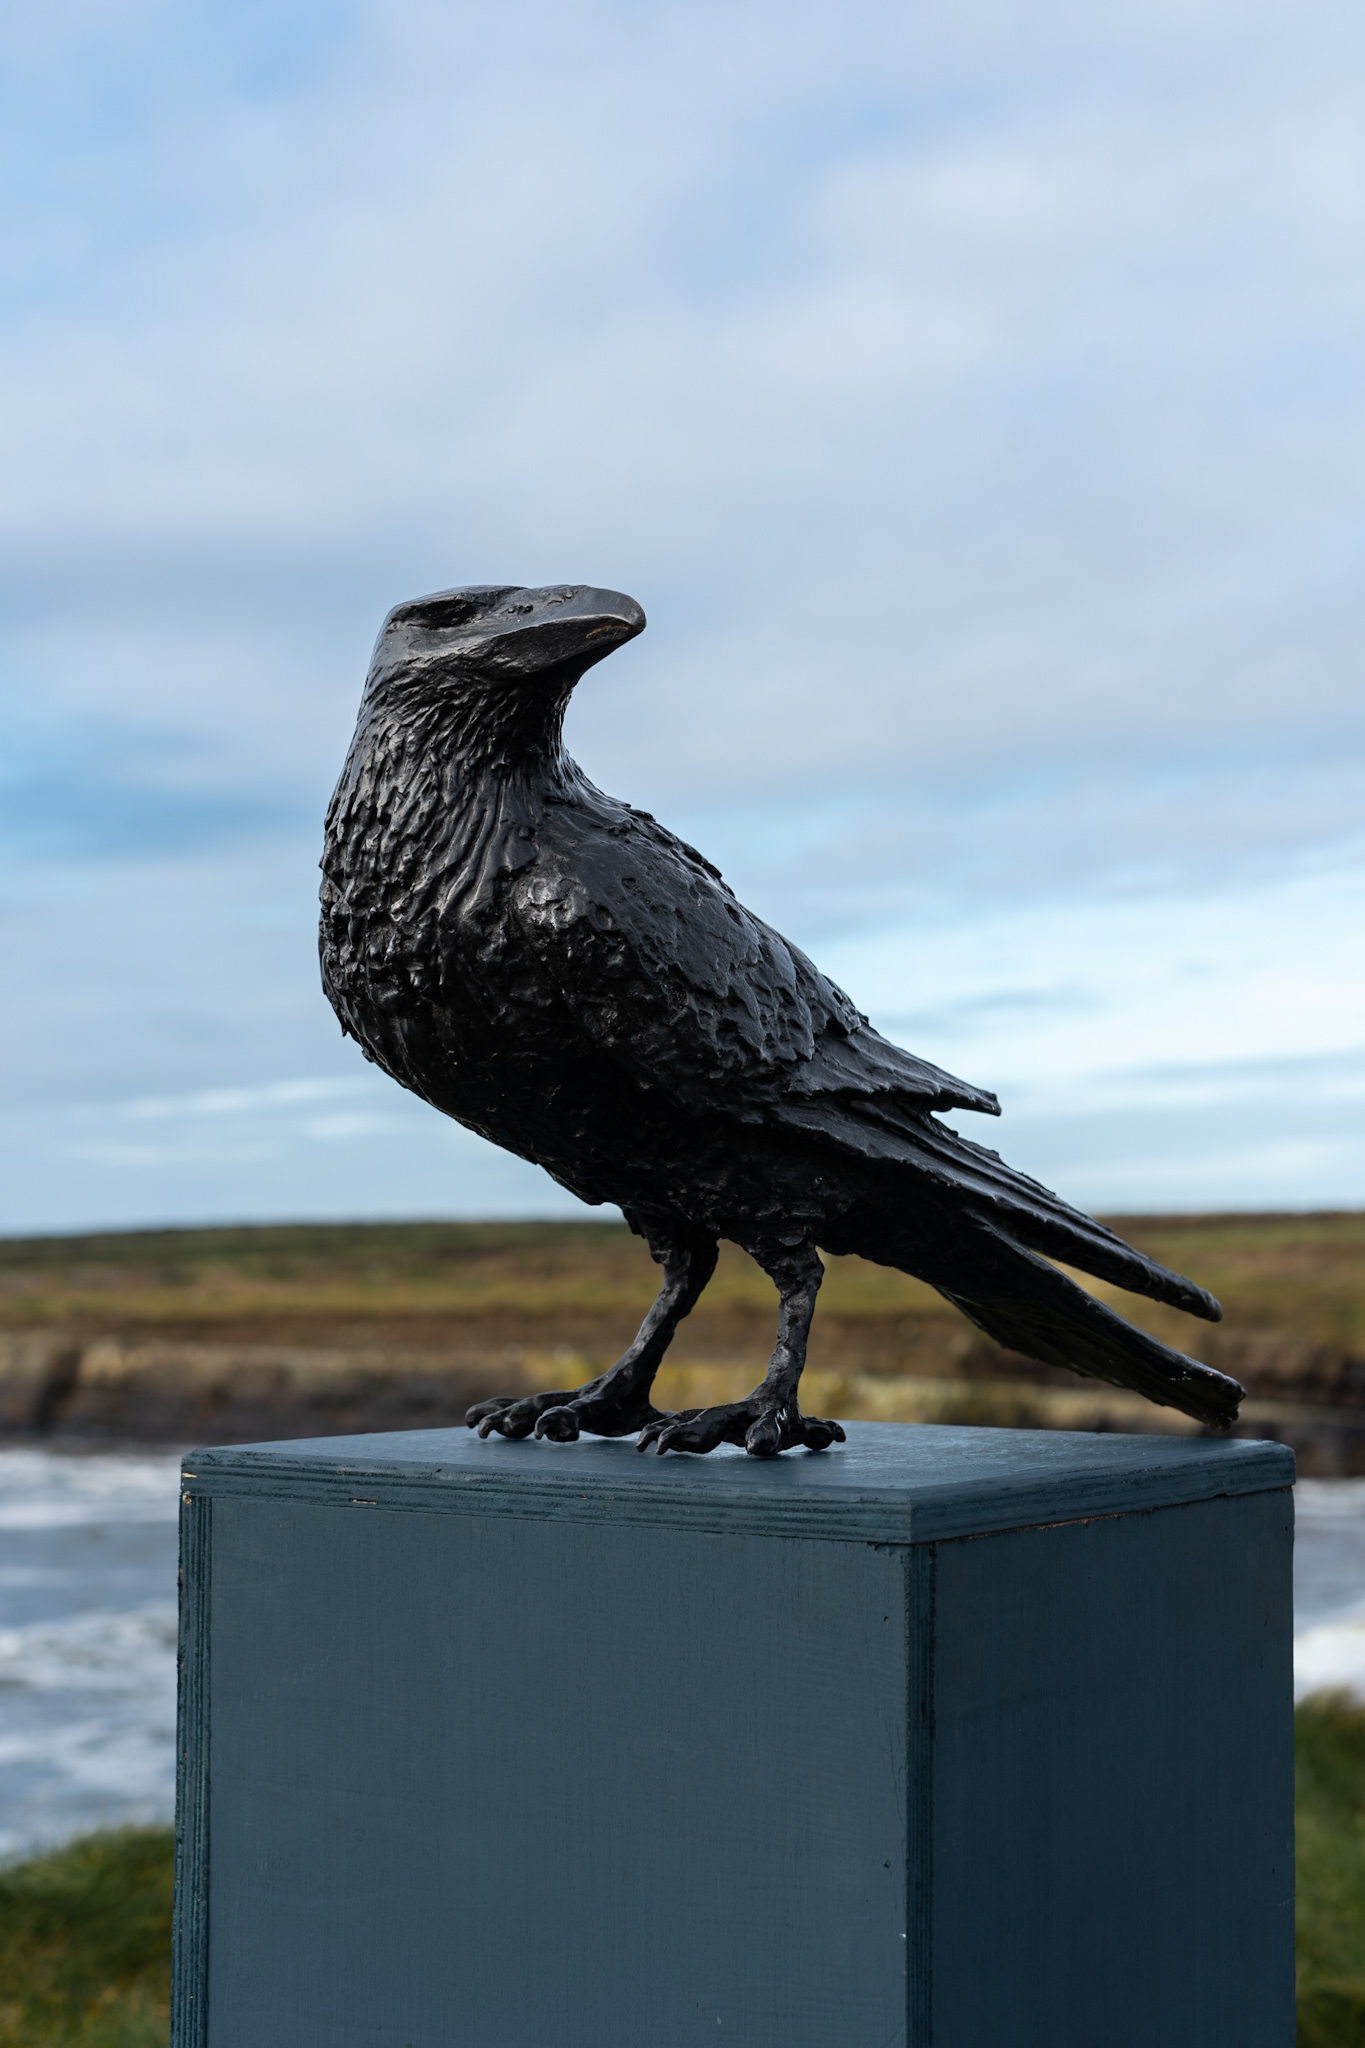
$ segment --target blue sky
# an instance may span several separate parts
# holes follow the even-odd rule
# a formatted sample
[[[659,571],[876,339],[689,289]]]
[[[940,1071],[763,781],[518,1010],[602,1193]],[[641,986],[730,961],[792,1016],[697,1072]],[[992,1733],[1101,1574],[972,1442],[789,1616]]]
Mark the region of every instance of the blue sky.
[[[1365,695],[1360,688],[1365,510],[1365,136],[1359,118],[1365,19],[1342,0],[1138,0],[1121,10],[993,4],[592,4],[176,5],[56,0],[3,27],[0,467],[0,943],[6,963],[0,1228],[15,1231],[233,1216],[556,1213],[568,1198],[395,1090],[344,1044],[318,991],[312,935],[320,825],[379,618],[395,600],[458,582],[594,580],[638,596],[651,629],[586,681],[571,712],[570,743],[592,776],[701,843],[748,902],[816,954],[889,1032],[1003,1097],[988,1140],[1076,1200],[1112,1210],[1365,1203]]]

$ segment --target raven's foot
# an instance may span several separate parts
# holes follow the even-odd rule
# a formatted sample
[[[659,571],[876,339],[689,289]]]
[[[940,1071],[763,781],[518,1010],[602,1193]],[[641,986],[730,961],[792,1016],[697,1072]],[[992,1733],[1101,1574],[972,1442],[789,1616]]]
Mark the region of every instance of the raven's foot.
[[[626,1436],[658,1421],[668,1421],[649,1402],[647,1392],[624,1377],[613,1386],[610,1372],[579,1389],[549,1391],[522,1397],[496,1397],[469,1407],[465,1420],[484,1439],[495,1432],[513,1440],[532,1435],[558,1442],[574,1442],[582,1431],[605,1436]]]
[[[709,1452],[725,1442],[743,1447],[751,1456],[770,1457],[792,1448],[823,1450],[834,1442],[845,1442],[845,1433],[837,1421],[802,1416],[793,1398],[785,1398],[763,1386],[742,1401],[717,1407],[658,1415],[645,1424],[638,1438],[636,1450]]]

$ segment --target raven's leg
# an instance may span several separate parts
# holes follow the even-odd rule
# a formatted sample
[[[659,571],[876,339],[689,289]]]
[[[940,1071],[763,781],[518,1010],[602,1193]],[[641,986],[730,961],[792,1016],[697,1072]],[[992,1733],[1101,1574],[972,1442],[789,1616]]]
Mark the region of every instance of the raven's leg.
[[[494,1431],[512,1439],[531,1434],[561,1442],[573,1441],[584,1430],[607,1437],[630,1434],[658,1417],[648,1398],[657,1371],[679,1322],[690,1312],[714,1271],[718,1253],[716,1240],[701,1234],[651,1223],[639,1226],[656,1261],[664,1267],[663,1284],[634,1341],[613,1368],[577,1390],[557,1390],[524,1397],[500,1397],[476,1404],[467,1411],[466,1422],[485,1438]]]
[[[832,1442],[845,1440],[839,1422],[803,1417],[798,1407],[798,1386],[805,1362],[808,1334],[824,1269],[813,1242],[792,1249],[770,1243],[745,1247],[780,1289],[780,1309],[777,1339],[765,1381],[741,1402],[651,1419],[642,1430],[636,1447],[641,1450],[709,1452],[724,1441],[743,1446],[752,1456],[771,1456],[790,1448],[824,1449]]]

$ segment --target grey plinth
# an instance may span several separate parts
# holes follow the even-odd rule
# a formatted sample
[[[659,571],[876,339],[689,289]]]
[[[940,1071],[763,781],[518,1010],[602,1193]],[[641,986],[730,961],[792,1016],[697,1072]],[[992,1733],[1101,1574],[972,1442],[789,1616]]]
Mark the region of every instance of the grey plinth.
[[[638,1456],[629,1443],[514,1444],[444,1429],[204,1451],[185,1461],[181,1782],[174,2043],[181,2048],[664,2048],[711,2042],[782,2048],[1292,2048],[1291,1455],[1273,1444],[855,1424],[844,1448],[776,1460]]]

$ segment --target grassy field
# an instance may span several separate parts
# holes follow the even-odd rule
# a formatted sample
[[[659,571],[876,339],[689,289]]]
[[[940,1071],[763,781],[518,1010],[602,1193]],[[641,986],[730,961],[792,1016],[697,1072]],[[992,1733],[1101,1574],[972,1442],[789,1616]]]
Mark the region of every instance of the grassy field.
[[[1358,2048],[1365,2043],[1365,1711],[1327,1694],[1305,1702],[1296,1714],[1297,1792],[1297,1936],[1300,2048]]]
[[[0,2048],[149,2048],[166,2040],[169,1979],[171,1848],[168,1831],[138,1831],[91,1838],[38,1861],[0,1873]],[[1299,2048],[1365,2048],[1365,1711],[1326,1696],[1302,1705],[1296,1718],[1298,1769]]]
[[[511,1350],[602,1364],[620,1353],[652,1297],[658,1275],[643,1245],[618,1223],[570,1223],[275,1226],[0,1240],[0,1337],[56,1329],[79,1341],[287,1343],[503,1356]],[[1317,1215],[1114,1219],[1125,1234],[1159,1260],[1193,1276],[1223,1300],[1226,1320],[1215,1328],[1095,1282],[1092,1290],[1159,1335],[1242,1379],[1253,1394],[1365,1404],[1365,1213]],[[847,1257],[829,1260],[812,1343],[813,1370],[868,1377],[1001,1378],[1021,1371],[927,1287],[898,1273]],[[674,1345],[680,1365],[762,1365],[771,1342],[775,1306],[772,1286],[744,1255],[727,1245],[715,1278]]]
[[[456,1423],[484,1395],[579,1385],[620,1356],[652,1298],[659,1276],[645,1248],[621,1223],[291,1225],[0,1240],[0,1432],[190,1442],[238,1441]],[[1365,1215],[1116,1219],[1127,1236],[1220,1295],[1227,1317],[1214,1327],[1098,1284],[1094,1289],[1166,1340],[1239,1378],[1251,1394],[1241,1430],[1292,1443],[1305,1473],[1365,1471]],[[924,1284],[855,1258],[828,1259],[802,1398],[808,1412],[850,1419],[1122,1430],[1193,1430],[1175,1411],[1000,1351]],[[656,1388],[660,1407],[692,1407],[739,1398],[763,1373],[775,1330],[775,1292],[746,1256],[726,1245],[714,1281],[679,1333]]]
[[[0,1873],[0,2048],[149,2048],[166,2042],[168,2033],[172,1867],[169,1830],[137,1830],[91,1837],[31,1863]]]

